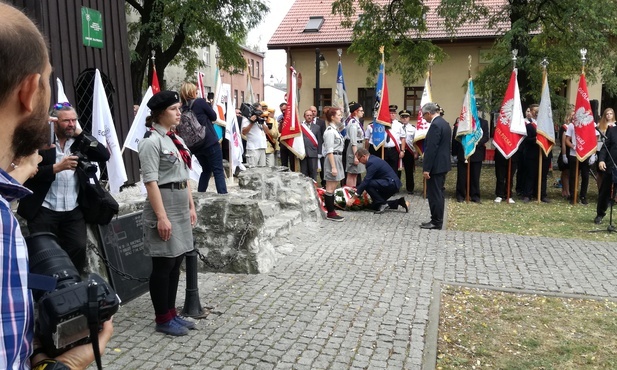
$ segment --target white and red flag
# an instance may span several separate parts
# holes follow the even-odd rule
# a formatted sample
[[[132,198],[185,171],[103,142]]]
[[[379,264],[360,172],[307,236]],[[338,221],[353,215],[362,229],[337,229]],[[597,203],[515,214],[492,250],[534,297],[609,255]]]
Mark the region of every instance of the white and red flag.
[[[231,171],[232,177],[238,167],[242,171],[246,170],[242,162],[242,157],[244,150],[242,143],[237,117],[235,114],[227,114],[226,135],[225,135],[229,142],[229,154]],[[236,102],[234,98],[232,106],[236,106]]]
[[[536,142],[542,149],[545,155],[548,155],[555,143],[555,132],[551,104],[550,92],[547,74],[544,72],[544,78],[541,99],[537,119],[537,135]]]
[[[298,117],[297,88],[297,73],[293,67],[290,67],[291,73],[291,79],[287,95],[287,106],[282,126],[280,129],[281,135],[279,140],[281,144],[286,146],[298,159],[302,160],[305,156],[305,150],[301,127]]]
[[[199,98],[206,99],[207,95],[203,81],[204,73],[202,72],[197,71],[196,73],[197,77],[197,97]]]
[[[576,139],[575,148],[576,146],[576,156],[579,161],[584,161],[590,156],[596,152],[597,148],[597,142],[594,117],[590,106],[589,97],[585,76],[584,72],[581,76],[578,88],[573,121]]]
[[[506,91],[494,132],[493,143],[506,159],[508,159],[515,154],[524,138],[526,134],[525,118],[522,109],[520,98],[520,94],[517,79],[517,71],[515,68],[512,72],[509,84]]]
[[[425,104],[429,102],[433,102],[431,89],[431,85],[429,73],[427,71],[423,93],[421,98],[420,105],[418,112],[417,122],[416,129],[416,133],[414,137],[414,145],[418,151],[421,156],[423,153],[423,144],[431,122],[427,122],[423,117],[422,112],[422,108]]]

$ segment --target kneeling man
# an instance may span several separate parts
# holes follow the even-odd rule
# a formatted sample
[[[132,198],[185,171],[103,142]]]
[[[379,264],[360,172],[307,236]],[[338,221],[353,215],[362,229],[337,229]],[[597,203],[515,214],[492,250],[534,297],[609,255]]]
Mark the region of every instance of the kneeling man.
[[[387,200],[392,196],[398,192],[402,184],[397,175],[387,162],[380,158],[369,154],[368,150],[360,147],[355,153],[358,160],[366,166],[366,174],[363,180],[356,190],[357,194],[361,195],[365,191],[370,195],[375,213],[380,214],[384,212],[387,208],[396,209],[401,205],[408,213],[408,206],[404,197],[394,200]],[[348,206],[352,205],[357,196],[353,196],[347,203]]]

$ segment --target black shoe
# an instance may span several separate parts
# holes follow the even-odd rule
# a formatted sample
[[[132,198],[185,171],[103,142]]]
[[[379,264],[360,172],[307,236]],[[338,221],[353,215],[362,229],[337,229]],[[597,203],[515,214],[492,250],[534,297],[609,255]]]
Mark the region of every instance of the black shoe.
[[[406,192],[410,195],[413,195],[414,193],[413,189],[412,191],[410,191]]]
[[[460,203],[464,202],[464,199],[459,197],[457,197],[457,202]]]
[[[388,205],[387,204],[383,204],[381,205],[380,205],[378,210],[374,211],[375,214],[381,214],[385,212],[385,211],[388,207]]]
[[[471,199],[471,203],[472,202],[480,204],[482,203],[480,199]]]
[[[409,209],[409,208],[404,197],[400,197],[398,201],[398,204],[405,209],[405,213],[408,213]]]
[[[602,221],[604,216],[597,216],[596,218],[595,216],[594,223],[597,224],[601,224]]]
[[[541,202],[546,203],[551,203],[551,200],[547,198],[543,198],[542,197]]]
[[[522,201],[524,202],[522,203],[528,203],[530,202],[530,198],[528,197],[523,197]]]
[[[419,226],[423,229],[441,229],[441,226],[430,223],[428,225],[424,224],[423,224]]]
[[[581,197],[580,199],[580,203],[584,205],[587,205],[588,203],[587,199],[585,198],[587,197]]]
[[[432,225],[432,222],[430,221],[426,222],[424,222],[420,224],[421,227],[424,226]]]

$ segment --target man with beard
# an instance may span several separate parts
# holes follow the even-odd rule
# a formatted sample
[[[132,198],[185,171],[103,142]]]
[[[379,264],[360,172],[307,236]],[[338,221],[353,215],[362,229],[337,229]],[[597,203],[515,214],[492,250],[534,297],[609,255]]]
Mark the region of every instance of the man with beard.
[[[88,165],[88,161],[107,161],[110,155],[107,149],[99,142],[94,146],[84,144],[90,140],[77,124],[77,113],[69,103],[59,103],[54,106],[50,116],[58,118],[55,124],[55,147],[40,151],[42,159],[35,176],[23,184],[34,193],[21,199],[18,209],[18,214],[28,221],[28,228],[31,234],[39,232],[50,232],[56,235],[60,246],[64,249],[79,272],[83,273],[86,260],[87,229],[83,214],[79,207],[80,195],[84,192],[89,180],[89,174],[84,171],[84,167]]]
[[[51,70],[46,43],[36,26],[23,13],[0,1],[0,71],[0,125],[4,131],[0,138],[0,226],[2,230],[0,255],[3,267],[0,273],[0,288],[4,293],[0,298],[0,330],[3,339],[0,343],[0,369],[29,369],[33,363],[37,367],[60,369],[85,369],[95,358],[90,344],[78,346],[62,354],[54,360],[49,358],[34,340],[34,315],[32,294],[28,287],[28,259],[26,245],[19,225],[11,210],[9,202],[31,193],[6,171],[12,169],[11,174],[17,173],[22,180],[37,171],[32,164],[39,160],[36,151],[46,143],[48,137],[47,108],[50,97],[50,78]],[[106,321],[99,335],[100,350],[105,347],[113,331],[112,321]],[[32,167],[24,177],[23,166]]]

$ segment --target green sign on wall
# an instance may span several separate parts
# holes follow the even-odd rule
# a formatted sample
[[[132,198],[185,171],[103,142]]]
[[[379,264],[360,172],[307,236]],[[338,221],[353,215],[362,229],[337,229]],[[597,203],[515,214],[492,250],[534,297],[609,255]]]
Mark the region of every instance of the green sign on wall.
[[[96,10],[84,7],[83,6],[81,10],[82,20],[83,45],[98,48],[103,48],[104,45],[103,40],[103,31],[102,16],[100,12]]]

